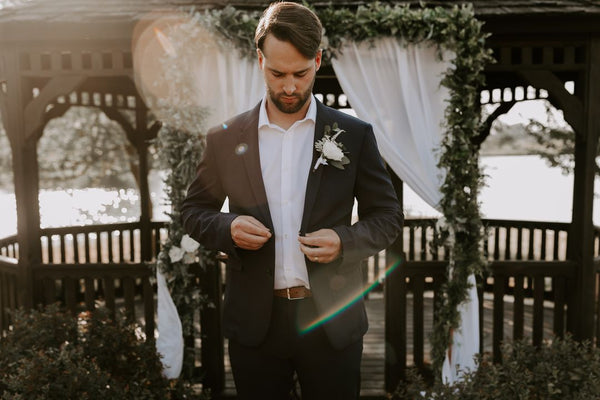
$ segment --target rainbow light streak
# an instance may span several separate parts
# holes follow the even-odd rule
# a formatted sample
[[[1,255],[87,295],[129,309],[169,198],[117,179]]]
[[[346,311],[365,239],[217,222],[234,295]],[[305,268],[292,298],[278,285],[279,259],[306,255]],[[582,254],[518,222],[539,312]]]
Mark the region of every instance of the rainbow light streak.
[[[306,327],[300,330],[301,335],[305,334],[316,328],[329,321],[347,309],[354,304],[365,295],[371,291],[379,284],[380,280],[384,279],[388,276],[399,267],[402,263],[404,259],[399,259],[398,261],[386,269],[382,277],[374,282],[353,298],[346,304],[342,306],[338,309],[330,312],[318,318],[312,322]]]
[[[169,56],[173,57],[177,54],[174,47],[169,39],[158,27],[154,27],[153,30],[156,37],[158,41],[163,49]]]

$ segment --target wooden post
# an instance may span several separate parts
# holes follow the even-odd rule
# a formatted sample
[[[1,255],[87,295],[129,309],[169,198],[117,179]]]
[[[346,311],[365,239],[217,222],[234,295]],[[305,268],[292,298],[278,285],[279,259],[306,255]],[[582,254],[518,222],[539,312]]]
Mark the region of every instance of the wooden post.
[[[386,392],[393,393],[405,372],[406,336],[404,326],[406,320],[404,302],[404,291],[401,289],[404,284],[404,276],[401,272],[399,266],[384,279],[385,319],[385,388]],[[399,236],[392,246],[388,250],[388,255],[386,263],[401,263],[404,261],[403,248],[403,236],[401,231]],[[403,209],[403,181],[389,168],[388,168],[394,187],[402,209]]]
[[[568,254],[569,259],[577,262],[578,268],[575,289],[576,296],[570,304],[571,308],[568,314],[568,329],[573,332],[575,339],[593,339],[594,326],[595,272],[593,261],[593,210],[595,167],[595,159],[597,155],[597,147],[600,130],[600,80],[600,37],[591,37],[587,50],[588,58],[586,74],[586,88],[583,99],[584,103],[583,131],[576,134],[575,153],[575,169],[572,220],[571,229],[569,233]]]
[[[11,101],[3,101],[4,108],[3,113],[4,125],[11,144],[12,151],[15,195],[17,210],[17,238],[19,246],[18,271],[17,281],[19,306],[30,309],[34,304],[33,293],[33,268],[41,263],[40,220],[38,193],[39,188],[37,154],[37,133],[27,136],[26,125],[25,106],[30,99],[26,97],[24,83],[19,75],[17,51],[13,48],[4,48],[0,50],[5,68],[3,72],[6,82],[6,99]]]
[[[150,195],[148,179],[148,160],[147,156],[148,150],[149,130],[147,124],[147,109],[140,97],[136,95],[136,136],[135,144],[138,152],[139,162],[139,174],[140,206],[141,210],[140,219],[141,260],[146,261],[152,260],[156,255],[152,254],[151,209]]]
[[[220,394],[223,390],[225,386],[224,343],[221,320],[222,308],[222,289],[220,261],[217,259],[214,265],[208,265],[205,270],[201,272],[201,276],[200,281],[202,286],[202,290],[207,296],[212,305],[204,307],[201,311],[200,321],[202,338],[201,356],[203,375],[203,383],[205,387],[210,388],[212,393],[216,395]]]

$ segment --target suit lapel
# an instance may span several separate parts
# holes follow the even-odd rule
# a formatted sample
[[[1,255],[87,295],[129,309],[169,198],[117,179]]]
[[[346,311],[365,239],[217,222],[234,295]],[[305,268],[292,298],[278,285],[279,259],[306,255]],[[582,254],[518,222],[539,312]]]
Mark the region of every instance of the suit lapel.
[[[265,188],[261,170],[258,136],[258,124],[260,103],[251,111],[250,116],[240,132],[240,145],[246,144],[248,147],[243,156],[246,173],[261,217],[268,227],[273,227]]]
[[[310,215],[315,203],[324,168],[321,166],[315,171],[313,171],[314,167],[319,155],[315,148],[314,143],[322,139],[324,135],[324,125],[331,125],[330,117],[324,105],[317,100],[317,114],[315,124],[315,130],[313,144],[313,154],[308,179],[304,205],[303,216],[301,224],[301,232],[307,232],[310,219]]]

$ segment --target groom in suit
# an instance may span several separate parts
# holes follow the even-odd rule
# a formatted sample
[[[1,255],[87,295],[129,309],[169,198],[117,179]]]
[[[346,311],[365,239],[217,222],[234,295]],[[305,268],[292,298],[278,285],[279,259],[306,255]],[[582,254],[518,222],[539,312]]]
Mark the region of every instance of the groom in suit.
[[[368,326],[363,300],[361,261],[391,244],[400,232],[403,216],[389,177],[379,154],[371,125],[325,106],[311,94],[322,55],[320,48],[322,27],[318,17],[306,7],[292,2],[278,2],[265,10],[256,31],[257,56],[266,84],[266,95],[255,108],[237,116],[209,132],[203,157],[182,208],[182,219],[187,232],[207,248],[220,250],[228,254],[223,317],[224,334],[229,340],[230,360],[239,399],[288,399],[296,372],[304,399],[355,399],[359,397],[362,338]],[[351,225],[354,200],[358,202],[359,221]],[[220,212],[226,197],[229,202],[229,212]]]

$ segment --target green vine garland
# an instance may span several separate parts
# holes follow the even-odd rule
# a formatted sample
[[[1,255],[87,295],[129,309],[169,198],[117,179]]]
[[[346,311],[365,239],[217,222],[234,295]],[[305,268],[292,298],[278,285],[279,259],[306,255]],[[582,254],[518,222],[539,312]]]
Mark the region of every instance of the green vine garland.
[[[324,64],[343,51],[343,45],[349,41],[361,42],[387,36],[396,37],[410,43],[429,41],[437,44],[440,51],[444,49],[453,51],[456,55],[452,67],[447,71],[441,83],[450,90],[450,97],[445,112],[445,135],[441,144],[438,167],[446,171],[446,177],[441,189],[443,196],[441,203],[445,223],[440,228],[436,243],[450,248],[450,265],[447,282],[443,287],[436,313],[434,331],[431,337],[434,374],[439,377],[444,356],[449,343],[451,331],[459,326],[460,318],[456,308],[466,299],[469,286],[467,278],[471,273],[478,275],[486,268],[481,247],[483,231],[477,198],[482,182],[482,176],[478,163],[478,153],[471,141],[477,134],[480,121],[478,102],[478,89],[483,83],[482,70],[492,59],[489,51],[485,46],[486,35],[481,31],[482,23],[475,19],[472,5],[455,6],[451,8],[428,8],[424,6],[412,8],[407,5],[372,3],[354,9],[329,7],[315,10],[320,18],[325,29],[324,48]],[[223,41],[232,44],[246,56],[255,57],[253,35],[261,12],[238,10],[232,7],[217,10],[192,12],[193,21],[219,34]]]
[[[450,90],[450,97],[445,112],[445,133],[441,145],[438,167],[446,171],[446,176],[441,188],[443,197],[440,205],[445,219],[436,241],[437,245],[444,245],[450,250],[447,282],[442,288],[442,294],[437,305],[433,332],[431,336],[433,369],[438,380],[441,376],[441,368],[450,340],[451,332],[459,326],[460,318],[458,307],[467,297],[469,286],[467,279],[470,274],[480,275],[485,267],[481,246],[483,232],[477,199],[482,182],[482,176],[478,162],[478,152],[471,143],[472,138],[477,135],[480,119],[477,88],[483,84],[482,70],[491,60],[490,52],[485,48],[485,36],[481,30],[482,23],[475,19],[472,6],[466,5],[450,9],[437,7],[412,9],[405,5],[393,5],[374,3],[354,11],[329,8],[320,13],[333,56],[338,52],[346,40],[367,41],[383,36],[394,36],[409,42],[416,43],[427,40],[438,44],[439,48],[453,51],[456,55],[452,67],[447,71],[441,83]]]
[[[199,266],[203,271],[209,268],[217,268],[216,252],[206,250],[186,236],[181,219],[181,207],[189,184],[195,175],[197,166],[200,161],[204,147],[204,123],[208,115],[208,110],[205,106],[199,105],[194,88],[189,83],[193,76],[194,56],[201,53],[205,45],[201,39],[205,33],[195,21],[188,21],[162,33],[168,42],[168,50],[166,56],[160,60],[164,82],[168,83],[167,95],[155,98],[147,98],[162,126],[154,142],[158,152],[159,161],[166,174],[163,180],[168,204],[171,209],[169,213],[168,238],[162,245],[157,259],[156,268],[163,273],[181,321],[184,340],[184,354],[182,376],[187,379],[193,377],[195,365],[195,353],[194,338],[197,334],[193,316],[205,306],[212,306],[198,283],[198,275],[194,268]]]

